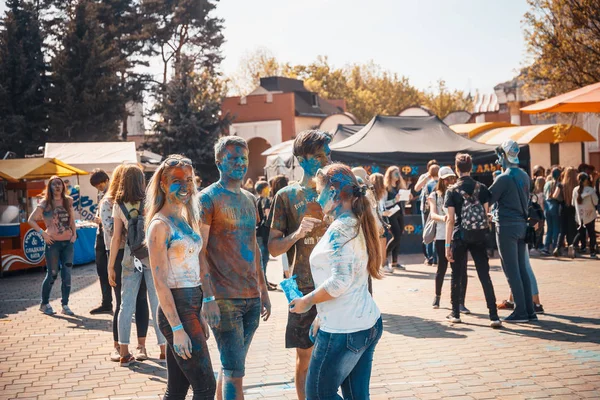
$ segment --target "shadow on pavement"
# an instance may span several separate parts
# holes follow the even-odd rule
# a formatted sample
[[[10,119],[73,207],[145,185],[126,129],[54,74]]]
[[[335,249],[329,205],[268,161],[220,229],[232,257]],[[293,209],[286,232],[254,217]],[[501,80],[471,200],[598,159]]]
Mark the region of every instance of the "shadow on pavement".
[[[418,338],[436,338],[459,339],[468,337],[460,332],[472,331],[472,329],[462,326],[441,323],[431,320],[413,316],[405,316],[382,313],[384,331],[394,334]]]
[[[42,267],[8,273],[0,281],[0,292],[2,295],[0,298],[0,319],[7,318],[11,315],[25,310],[33,306],[37,306],[40,303],[42,283],[46,275],[45,267]],[[71,297],[79,291],[97,283],[98,279],[94,262],[90,264],[73,267],[72,271],[71,292]],[[56,280],[52,288],[50,300],[51,302],[61,298],[61,280],[59,272],[59,276]],[[100,290],[98,287],[98,298],[100,298]]]
[[[559,321],[543,320],[524,325],[518,324],[503,324],[506,329],[501,332],[507,334],[512,334],[522,336],[534,337],[540,339],[551,341],[574,342],[585,342],[589,343],[600,344],[600,330],[596,328],[589,328]],[[529,329],[521,329],[521,326],[525,326]],[[572,318],[579,318],[577,317],[569,317]]]
[[[98,330],[108,332],[113,332],[113,327],[112,318],[108,319],[99,319],[91,318],[79,315],[71,316],[65,316],[57,314],[49,318],[61,319],[73,325],[66,326],[67,329],[79,330]]]
[[[568,320],[573,323],[580,324],[587,324],[600,325],[600,319],[577,316],[562,315],[556,314],[545,313],[544,315],[559,319],[564,319]]]

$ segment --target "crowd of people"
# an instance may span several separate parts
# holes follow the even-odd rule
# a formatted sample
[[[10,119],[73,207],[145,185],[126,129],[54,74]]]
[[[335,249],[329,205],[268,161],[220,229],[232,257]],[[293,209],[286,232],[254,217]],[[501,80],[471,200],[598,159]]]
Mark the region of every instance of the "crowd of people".
[[[161,359],[166,361],[168,381],[164,399],[184,399],[191,385],[195,399],[242,399],[246,357],[261,318],[265,321],[271,316],[270,291],[278,288],[265,277],[270,256],[283,256],[283,278],[294,283],[295,296],[289,303],[284,345],[296,351],[295,385],[298,399],[338,399],[339,388],[346,399],[368,399],[370,375],[375,349],[383,333],[381,314],[373,298],[372,281],[405,268],[398,262],[406,208],[421,211],[424,228],[423,251],[426,265],[436,265],[433,308],[440,308],[444,280],[449,264],[451,269],[451,313],[445,318],[452,323],[461,323],[461,314],[470,314],[465,305],[467,285],[467,260],[470,252],[483,290],[492,329],[508,323],[535,321],[543,310],[529,256],[539,254],[560,256],[563,248],[571,257],[587,251],[596,256],[595,218],[598,201],[598,175],[586,164],[577,169],[553,167],[546,178],[544,168],[535,167],[531,178],[519,166],[519,146],[511,140],[496,149],[502,170],[489,188],[471,176],[473,164],[469,153],[457,154],[453,168],[430,160],[425,173],[409,187],[397,165],[369,176],[364,169],[331,163],[329,144],[331,137],[325,132],[310,129],[297,135],[292,149],[304,173],[301,180],[289,183],[285,176],[243,183],[248,167],[248,146],[244,139],[233,136],[221,137],[215,146],[215,162],[221,178],[203,190],[190,159],[180,155],[168,155],[146,185],[144,173],[137,165],[120,165],[111,175],[97,169],[90,177],[99,194],[96,262],[103,302],[89,312],[113,314],[113,294],[115,301],[111,359],[123,366],[147,359],[146,338],[150,320],[155,330]],[[40,311],[51,316],[55,313],[49,303],[50,290],[60,271],[62,282],[62,313],[74,315],[68,304],[75,232],[73,204],[60,177],[48,181],[44,199],[28,219],[33,228],[41,233],[46,243],[47,275],[43,284]],[[494,234],[502,266],[511,291],[509,299],[497,305],[489,267],[490,234]],[[211,331],[216,341],[221,365],[216,380],[207,344]],[[135,352],[129,350],[133,314],[138,338]],[[499,319],[498,309],[513,309],[509,316]],[[45,231],[35,222],[44,219]],[[419,207],[408,206],[417,199]]]

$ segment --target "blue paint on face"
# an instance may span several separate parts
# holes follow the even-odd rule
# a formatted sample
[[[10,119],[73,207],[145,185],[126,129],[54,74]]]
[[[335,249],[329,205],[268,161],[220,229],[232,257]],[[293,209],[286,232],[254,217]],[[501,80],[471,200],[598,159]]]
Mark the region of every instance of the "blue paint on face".
[[[300,166],[303,168],[305,174],[311,177],[314,177],[319,169],[324,167],[329,164],[330,164],[331,160],[330,156],[331,152],[328,144],[325,144],[324,147],[316,151],[314,154],[310,154],[305,157],[300,157],[298,158]]]
[[[232,180],[242,180],[247,173],[248,165],[248,150],[241,146],[230,145],[226,147],[225,153],[222,158],[217,164],[217,166],[222,176],[224,176]]]
[[[330,187],[324,187],[318,195],[317,202],[321,207],[324,213],[326,214],[330,211],[328,208],[329,203],[333,201],[334,195],[334,190]]]

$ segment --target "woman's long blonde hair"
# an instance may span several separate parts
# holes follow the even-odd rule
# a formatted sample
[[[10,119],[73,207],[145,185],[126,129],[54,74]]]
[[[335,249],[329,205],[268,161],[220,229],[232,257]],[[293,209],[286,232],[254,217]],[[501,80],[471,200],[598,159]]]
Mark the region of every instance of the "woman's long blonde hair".
[[[165,172],[174,167],[170,167],[163,162],[155,172],[149,182],[146,193],[145,208],[145,229],[148,230],[153,218],[164,206],[166,199],[166,195],[161,186],[161,181]],[[189,225],[196,233],[200,233],[200,225],[201,227],[198,193],[196,185],[192,185],[192,195],[190,199],[183,209],[183,217]],[[170,155],[165,159],[186,159],[181,155]],[[192,167],[192,178],[196,177]]]
[[[572,204],[572,199],[574,188],[578,185],[577,174],[577,170],[573,167],[569,167],[564,171],[564,176],[562,180],[564,201],[566,205],[571,206]]]
[[[125,165],[120,163],[114,170],[111,177],[109,187],[104,198],[113,201],[115,199],[121,183],[123,172]]]
[[[397,190],[402,189],[406,189],[407,187],[406,183],[402,176],[400,169],[398,166],[390,166],[386,171],[384,180],[385,184],[385,187],[388,192],[392,189],[396,189]],[[392,176],[394,171],[398,171],[399,177],[398,183],[397,183],[395,187],[392,187]]]
[[[369,178],[370,181],[373,188],[373,192],[377,201],[379,201],[387,195],[385,186],[384,182],[384,178],[383,174],[379,173],[373,173]]]

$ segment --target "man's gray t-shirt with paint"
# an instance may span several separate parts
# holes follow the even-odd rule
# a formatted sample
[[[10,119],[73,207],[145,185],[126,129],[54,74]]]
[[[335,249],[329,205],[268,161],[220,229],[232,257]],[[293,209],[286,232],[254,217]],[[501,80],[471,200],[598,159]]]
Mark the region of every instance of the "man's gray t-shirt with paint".
[[[527,211],[530,188],[530,179],[527,173],[519,168],[509,168],[498,176],[489,189],[491,193],[490,204],[498,203],[498,226],[504,226],[517,225],[526,223],[527,219]]]

